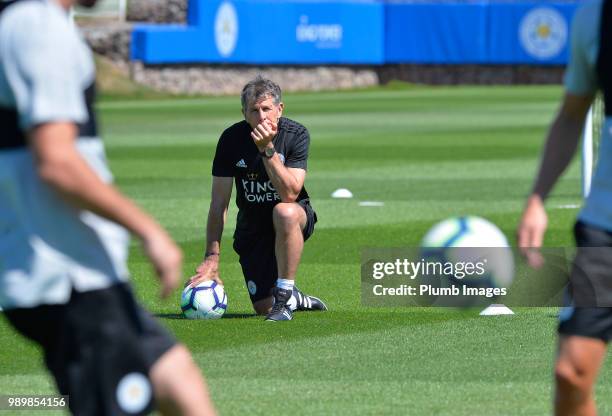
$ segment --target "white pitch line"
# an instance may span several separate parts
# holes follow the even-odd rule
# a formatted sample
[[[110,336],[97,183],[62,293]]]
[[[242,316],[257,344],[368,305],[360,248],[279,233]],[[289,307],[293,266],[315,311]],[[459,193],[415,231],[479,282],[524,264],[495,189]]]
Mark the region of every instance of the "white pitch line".
[[[368,207],[380,207],[384,206],[384,202],[380,201],[361,201],[360,203],[359,201],[359,206]]]
[[[580,208],[580,204],[564,204],[566,205],[562,205],[556,206],[556,208],[561,209],[573,209]]]

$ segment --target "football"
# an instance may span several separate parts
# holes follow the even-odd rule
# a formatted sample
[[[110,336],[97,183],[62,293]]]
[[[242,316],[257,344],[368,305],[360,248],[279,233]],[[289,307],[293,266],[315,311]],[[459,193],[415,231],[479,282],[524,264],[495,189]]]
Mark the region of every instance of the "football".
[[[184,315],[188,319],[218,319],[222,317],[227,308],[227,296],[223,287],[213,280],[203,282],[192,288],[187,286],[182,293],[180,305]]]
[[[473,216],[447,218],[436,224],[426,233],[421,243],[421,253],[424,260],[429,261],[433,260],[452,265],[469,264],[481,264],[483,273],[468,274],[449,276],[454,282],[469,286],[508,288],[514,279],[514,258],[513,253],[504,234],[496,225],[485,219]]]

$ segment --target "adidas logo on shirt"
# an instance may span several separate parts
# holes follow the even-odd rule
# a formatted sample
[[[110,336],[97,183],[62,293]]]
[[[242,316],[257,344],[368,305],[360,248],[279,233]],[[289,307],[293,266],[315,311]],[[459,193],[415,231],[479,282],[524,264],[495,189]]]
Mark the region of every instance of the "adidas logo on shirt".
[[[245,159],[241,159],[241,160],[237,162],[235,166],[241,168],[247,168],[247,166],[244,160]]]

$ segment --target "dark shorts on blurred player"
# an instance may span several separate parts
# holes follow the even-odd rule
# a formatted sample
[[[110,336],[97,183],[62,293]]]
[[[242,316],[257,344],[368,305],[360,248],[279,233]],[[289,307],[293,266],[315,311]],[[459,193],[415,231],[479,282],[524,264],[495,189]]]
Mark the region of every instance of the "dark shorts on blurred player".
[[[560,314],[559,333],[565,335],[574,335],[600,339],[607,342],[612,338],[612,298],[612,232],[577,221],[574,230],[577,248],[570,280],[570,298],[573,305],[562,309]]]
[[[109,288],[81,293],[73,291],[69,303],[65,305],[44,305],[33,308],[12,309],[5,312],[7,319],[23,335],[39,344],[43,348],[45,364],[55,378],[59,391],[64,395],[68,395],[71,412],[78,415],[105,415],[146,414],[153,409],[153,390],[148,378],[149,370],[160,357],[177,343],[145,310],[136,303],[128,284],[119,284]]]
[[[275,254],[275,234],[272,222],[270,222],[263,232],[248,234],[243,234],[237,233],[234,240],[234,249],[240,258],[240,262],[247,287],[251,300],[253,303],[265,298],[269,297],[278,277],[278,272]],[[297,202],[305,211],[307,220],[306,225],[303,231],[304,242],[313,234],[317,216],[308,199]]]

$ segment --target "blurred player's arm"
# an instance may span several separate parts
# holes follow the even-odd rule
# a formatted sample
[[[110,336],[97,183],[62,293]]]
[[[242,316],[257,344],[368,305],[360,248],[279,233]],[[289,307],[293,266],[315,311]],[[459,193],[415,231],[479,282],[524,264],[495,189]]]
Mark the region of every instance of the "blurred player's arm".
[[[538,173],[531,193],[527,200],[517,232],[517,242],[530,263],[535,266],[539,265],[540,257],[536,258],[528,248],[541,248],[547,224],[547,217],[544,206],[544,201],[561,175],[570,163],[576,151],[584,125],[587,113],[593,100],[594,95],[575,95],[567,93],[556,117],[549,130],[544,148]]]
[[[122,225],[141,239],[145,252],[150,259],[162,284],[162,296],[167,296],[178,284],[180,277],[182,255],[180,250],[161,226],[114,187],[102,181],[81,156],[75,146],[77,131],[76,124],[69,122],[54,122],[37,125],[28,132],[29,145],[35,157],[36,169],[41,179],[59,194],[70,204],[79,209],[87,210]]]
[[[541,200],[545,200],[553,186],[571,161],[575,153],[584,127],[585,119],[594,97],[592,95],[586,96],[571,95],[573,94],[566,94],[558,114],[549,131],[544,150],[541,164],[532,194],[539,196]]]
[[[299,195],[304,184],[306,174],[306,170],[298,168],[289,168],[284,165],[281,160],[277,152],[271,158],[263,157],[264,165],[270,179],[282,202],[295,202]],[[264,152],[266,148],[273,148],[272,140],[278,131],[278,125],[268,120],[265,120],[256,127],[251,133],[251,135],[260,152]]]
[[[228,208],[231,197],[233,185],[233,177],[221,177],[213,176],[212,183],[211,203],[208,215],[206,233],[207,239],[205,256],[203,262],[196,268],[196,274],[189,278],[188,285],[194,286],[206,280],[214,280],[223,286],[223,283],[219,276],[218,268],[220,253],[221,240],[225,222],[227,218]]]

